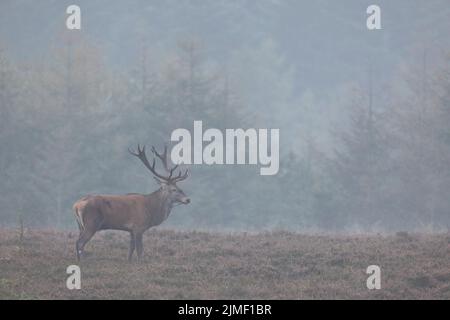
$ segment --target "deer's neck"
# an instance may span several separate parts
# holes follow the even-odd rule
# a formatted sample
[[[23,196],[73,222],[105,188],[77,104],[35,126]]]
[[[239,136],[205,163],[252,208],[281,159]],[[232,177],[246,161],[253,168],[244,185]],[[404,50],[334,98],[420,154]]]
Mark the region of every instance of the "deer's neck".
[[[169,215],[172,208],[172,204],[169,198],[169,194],[163,190],[160,189],[147,196],[149,200],[148,203],[148,212],[150,219],[152,225],[157,225],[161,223],[168,218]]]

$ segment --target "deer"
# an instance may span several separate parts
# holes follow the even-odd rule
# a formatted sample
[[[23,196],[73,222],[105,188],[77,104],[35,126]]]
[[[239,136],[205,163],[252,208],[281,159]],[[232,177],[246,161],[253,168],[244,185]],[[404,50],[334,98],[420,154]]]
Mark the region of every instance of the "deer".
[[[129,153],[138,158],[153,175],[160,188],[152,193],[148,194],[141,194],[133,193],[122,195],[88,195],[75,202],[73,206],[74,214],[80,231],[78,240],[76,242],[76,253],[78,262],[84,254],[84,247],[97,231],[106,230],[117,230],[130,232],[130,244],[128,254],[128,261],[132,261],[133,254],[136,248],[138,262],[142,259],[143,247],[143,235],[149,228],[160,225],[167,219],[173,207],[178,205],[189,204],[191,200],[176,184],[188,178],[189,172],[187,168],[184,172],[179,170],[178,174],[174,174],[178,167],[178,164],[171,168],[167,158],[167,144],[163,153],[158,153],[154,146],[152,146],[153,160],[151,165],[147,158],[145,146],[137,145],[137,153],[128,148]],[[161,161],[166,174],[159,174],[155,168],[156,158]]]

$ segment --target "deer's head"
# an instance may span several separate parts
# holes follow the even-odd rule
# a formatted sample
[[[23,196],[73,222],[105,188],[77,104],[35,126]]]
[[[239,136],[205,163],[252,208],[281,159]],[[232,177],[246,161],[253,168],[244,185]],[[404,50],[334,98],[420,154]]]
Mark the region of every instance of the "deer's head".
[[[145,146],[141,148],[139,144],[136,152],[129,150],[129,152],[133,155],[139,158],[144,165],[150,170],[154,178],[158,183],[161,187],[161,191],[167,198],[171,204],[179,203],[180,204],[189,204],[190,200],[182,190],[177,186],[177,182],[185,180],[188,176],[188,169],[183,174],[180,170],[176,176],[174,173],[178,167],[178,165],[173,166],[175,167],[170,168],[167,157],[167,147],[166,145],[162,154],[158,153],[152,145],[152,153],[156,156],[153,158],[152,165],[148,160],[145,151]],[[160,159],[167,174],[168,175],[163,175],[158,173],[155,169],[155,163],[156,165],[155,157],[156,157]]]

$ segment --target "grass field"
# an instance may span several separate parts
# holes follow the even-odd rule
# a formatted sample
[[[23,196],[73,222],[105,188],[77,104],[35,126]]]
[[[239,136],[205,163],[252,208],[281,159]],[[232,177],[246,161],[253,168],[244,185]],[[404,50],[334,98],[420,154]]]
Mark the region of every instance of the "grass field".
[[[179,232],[167,230],[152,230],[146,233],[144,240],[145,259],[140,263],[126,261],[128,246],[128,234],[109,231],[97,234],[85,248],[90,254],[80,263],[82,290],[70,290],[66,289],[66,266],[76,263],[74,253],[75,233],[50,231],[27,231],[23,240],[19,240],[17,230],[0,230],[0,299],[350,299],[450,299],[450,235],[426,235],[401,233],[389,236],[314,236],[283,232],[252,234],[241,233],[225,234],[198,232]],[[373,264],[379,265],[381,269],[381,290],[368,290],[366,286],[366,267]]]

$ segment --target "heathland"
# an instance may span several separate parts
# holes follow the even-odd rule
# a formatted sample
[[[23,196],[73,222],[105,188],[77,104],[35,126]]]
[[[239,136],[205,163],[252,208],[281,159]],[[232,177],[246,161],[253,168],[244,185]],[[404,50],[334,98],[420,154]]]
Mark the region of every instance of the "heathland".
[[[140,262],[127,263],[128,238],[125,233],[107,231],[96,235],[86,247],[87,255],[79,265],[81,269],[81,290],[66,289],[67,267],[76,263],[74,245],[77,236],[75,232],[44,230],[25,230],[22,240],[16,230],[4,229],[0,231],[0,299],[352,299],[450,299],[450,234],[433,235],[401,233],[389,235],[307,235],[285,232],[241,233],[218,233],[163,230],[150,230],[144,237],[144,259]],[[369,290],[366,285],[367,277],[366,270],[369,265],[378,265],[381,269],[381,290]]]

